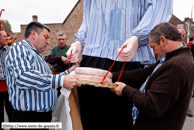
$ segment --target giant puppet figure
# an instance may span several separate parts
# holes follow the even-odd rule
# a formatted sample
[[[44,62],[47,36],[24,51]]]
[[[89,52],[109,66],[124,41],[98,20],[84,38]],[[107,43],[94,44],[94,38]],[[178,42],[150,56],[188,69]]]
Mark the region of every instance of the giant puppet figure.
[[[173,0],[83,0],[84,10],[83,22],[77,33],[75,35],[75,42],[71,46],[67,53],[69,57],[72,51],[71,62],[76,63],[82,51],[82,60],[80,63],[80,67],[90,67],[108,70],[113,62],[116,58],[123,45],[127,46],[122,52],[110,72],[120,71],[125,60],[126,62],[124,70],[130,70],[139,68],[145,65],[149,65],[156,62],[153,51],[150,47],[147,38],[150,31],[154,26],[162,22],[168,22],[171,18],[173,6]],[[132,130],[133,125],[132,122],[132,102],[128,101],[125,97],[120,97],[118,96],[107,88],[102,88],[91,86],[84,86],[77,88],[79,101],[82,125],[84,130]],[[141,85],[135,87],[132,83],[127,84],[138,89]]]

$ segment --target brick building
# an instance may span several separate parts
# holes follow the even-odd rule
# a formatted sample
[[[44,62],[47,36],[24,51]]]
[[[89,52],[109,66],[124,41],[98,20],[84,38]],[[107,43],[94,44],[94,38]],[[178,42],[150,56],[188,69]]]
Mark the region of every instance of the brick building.
[[[78,0],[78,1],[69,14],[63,22],[64,23],[53,23],[47,24],[49,23],[43,23],[51,29],[50,35],[50,39],[51,45],[46,48],[45,52],[41,53],[43,54],[43,56],[49,55],[48,54],[50,50],[53,46],[57,45],[56,36],[57,32],[62,31],[66,33],[68,40],[67,39],[67,44],[70,44],[74,42],[75,38],[74,39],[74,34],[78,32],[78,30],[82,23],[83,17],[83,0]],[[18,33],[18,36],[17,41],[22,41],[24,38],[24,32],[27,25],[21,25],[21,33]],[[38,16],[34,15],[32,17],[32,21],[38,21]]]

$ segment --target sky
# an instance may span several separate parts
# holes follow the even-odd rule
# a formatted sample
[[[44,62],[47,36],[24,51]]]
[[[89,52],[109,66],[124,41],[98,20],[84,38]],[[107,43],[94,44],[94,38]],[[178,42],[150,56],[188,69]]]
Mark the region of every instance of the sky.
[[[0,19],[3,20],[8,20],[12,27],[12,32],[20,32],[20,25],[22,24],[26,25],[32,21],[32,15],[37,15],[38,17],[38,21],[45,24],[50,23],[62,23],[68,15],[73,7],[74,7],[78,0],[0,0],[0,10],[3,9],[6,11],[3,11]]]
[[[2,12],[2,14],[0,20],[8,20],[12,27],[12,32],[20,32],[20,25],[22,24],[26,25],[32,21],[32,15],[37,15],[38,17],[38,21],[44,24],[53,23],[62,23],[70,12],[73,7],[74,7],[78,0],[0,0],[0,10],[2,9],[6,10]],[[173,9],[173,14],[181,20],[183,21],[185,17],[191,17],[191,9],[193,5],[192,17],[194,20],[194,0],[174,0]]]

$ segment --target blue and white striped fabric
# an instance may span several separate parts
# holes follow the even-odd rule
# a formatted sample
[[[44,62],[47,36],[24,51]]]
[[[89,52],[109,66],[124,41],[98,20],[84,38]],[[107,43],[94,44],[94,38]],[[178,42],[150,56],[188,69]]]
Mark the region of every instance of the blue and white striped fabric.
[[[5,79],[5,65],[4,60],[5,62],[4,58],[5,59],[6,52],[9,48],[9,46],[5,45],[7,46],[3,46],[0,50],[0,81],[6,80]]]
[[[152,50],[149,45],[147,38],[149,33],[154,26],[162,22],[168,22],[171,18],[173,6],[173,0],[84,0],[84,13],[83,22],[77,34],[75,34],[75,41],[79,40],[84,48],[82,54],[84,55],[111,59],[115,60],[118,54],[117,49],[121,47],[125,41],[135,34],[139,40],[139,46],[135,55],[131,62],[138,61],[142,64],[150,64],[155,63],[155,58]],[[121,61],[118,58],[117,61]]]
[[[133,104],[132,110],[133,124],[134,126],[137,117],[139,113],[139,109],[137,109],[137,107]],[[157,65],[152,73],[153,74],[165,61],[165,54],[164,56],[160,58],[160,63]],[[145,93],[145,88],[148,80],[151,75],[150,74],[144,83],[139,90],[139,92],[141,92]]]
[[[60,87],[61,77],[62,75],[66,75],[67,71],[57,75],[52,75],[50,68],[44,60],[41,54],[37,52],[35,48],[30,42],[25,39],[21,42],[17,42],[12,45],[7,53],[5,60],[6,66],[5,64],[6,70],[6,78],[9,96],[9,99],[12,104],[13,108],[20,111],[42,111],[46,112],[51,110],[55,108],[57,101],[58,95],[57,97],[57,92],[56,88]]]

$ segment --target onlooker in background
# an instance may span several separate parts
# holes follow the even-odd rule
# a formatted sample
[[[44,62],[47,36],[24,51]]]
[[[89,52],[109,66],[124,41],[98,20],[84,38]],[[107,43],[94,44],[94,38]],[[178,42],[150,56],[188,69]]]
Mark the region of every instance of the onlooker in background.
[[[184,39],[186,35],[185,29],[183,28],[177,28],[178,30],[181,34],[182,41],[183,45],[186,45],[186,42],[185,44]]]
[[[9,48],[7,41],[8,39],[6,32],[2,29],[0,27],[0,127],[1,125],[1,123],[4,122],[4,106],[5,104],[5,109],[8,116],[9,122],[13,121],[12,120],[12,113],[13,109],[10,102],[9,101],[8,93],[7,88],[5,76],[5,58],[6,52]],[[0,128],[1,130],[1,127]]]
[[[58,44],[58,45],[55,46],[51,48],[50,52],[49,53],[47,57],[46,55],[46,62],[47,62],[52,65],[52,68],[51,69],[53,74],[59,74],[59,73],[64,71],[68,69],[69,67],[69,59],[67,57],[66,53],[70,47],[70,45],[66,44],[67,38],[65,33],[63,32],[58,32],[57,35],[56,39]],[[62,88],[58,88],[58,97],[60,94],[60,89]],[[72,64],[72,62],[70,66],[74,65]]]
[[[122,95],[127,98],[134,103],[133,108],[133,120],[134,126],[133,130],[182,130],[188,109],[191,97],[192,88],[194,84],[194,80],[190,80],[194,78],[194,63],[192,55],[189,48],[182,44],[182,40],[179,32],[173,24],[167,23],[163,23],[154,27],[149,34],[149,42],[150,46],[154,49],[154,53],[161,57],[158,62],[150,66],[143,69],[131,70],[123,72],[119,82],[115,82],[118,86],[111,90],[115,92],[118,96]],[[131,82],[135,84],[141,83],[142,85],[140,89],[133,88],[134,86],[127,85]],[[118,79],[120,72],[113,72],[113,81],[116,81]]]
[[[189,39],[189,43],[188,41],[187,46],[191,46],[189,45],[193,44],[193,37],[192,37],[190,38]]]
[[[25,38],[22,42],[18,42],[12,45],[9,50],[7,54],[5,59],[6,65],[6,77],[9,94],[9,98],[12,105],[14,109],[13,112],[13,122],[50,122],[52,118],[51,112],[55,107],[58,99],[57,94],[57,88],[62,87],[70,90],[73,88],[81,85],[80,83],[75,75],[67,75],[67,71],[63,72],[59,74],[53,75],[47,63],[45,62],[41,53],[44,52],[47,46],[50,45],[49,36],[50,38],[50,29],[46,26],[38,22],[32,22],[27,25],[25,32]]]
[[[66,44],[67,38],[65,33],[61,32],[59,32],[58,34],[57,32],[57,37],[56,39],[58,43],[59,44],[55,46],[51,48],[51,49],[47,57],[46,58],[46,62],[51,63],[49,64],[53,65],[51,69],[53,74],[59,74],[59,73],[64,71],[68,69],[69,65],[69,59],[67,57],[66,53],[70,47],[70,45]],[[71,65],[73,65],[72,63]]]

